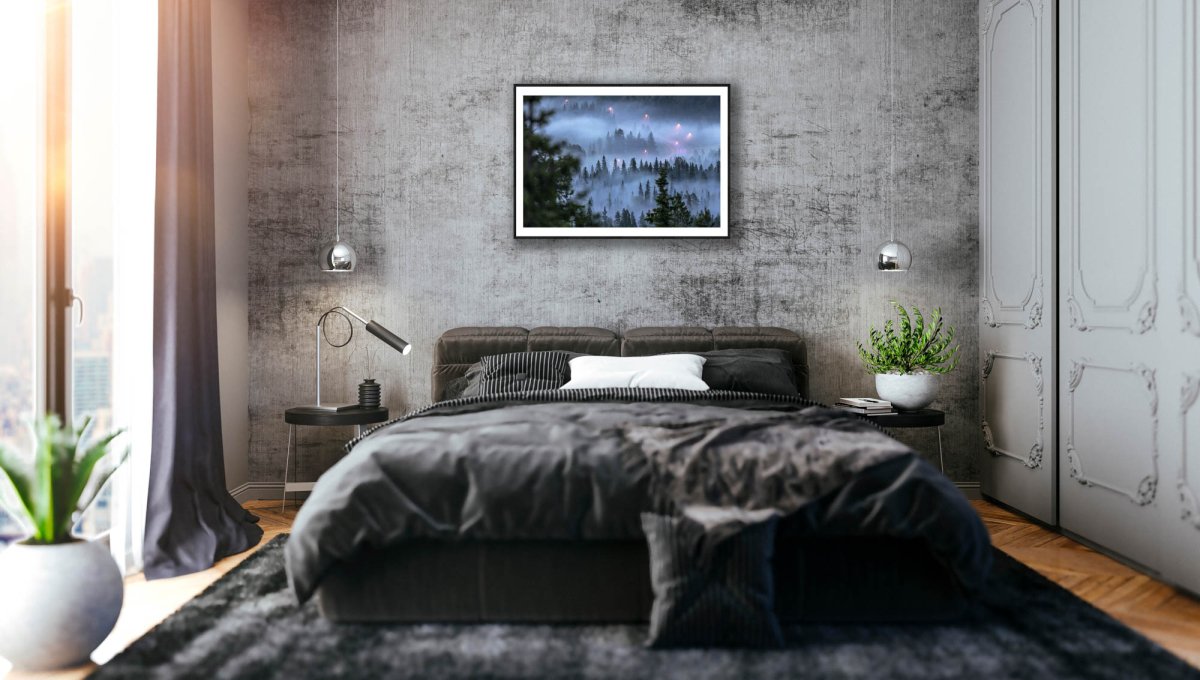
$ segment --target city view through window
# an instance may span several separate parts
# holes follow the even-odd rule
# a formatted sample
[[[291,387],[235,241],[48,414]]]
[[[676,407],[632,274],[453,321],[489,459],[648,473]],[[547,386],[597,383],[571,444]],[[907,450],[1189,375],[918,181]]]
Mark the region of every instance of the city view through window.
[[[71,119],[71,288],[80,301],[75,304],[71,348],[71,416],[78,425],[86,415],[94,420],[85,441],[112,431],[113,281],[112,165],[113,109],[111,22],[90,14],[108,9],[83,3],[72,14],[72,110],[89,112]],[[0,329],[0,442],[21,453],[32,451],[28,428],[36,404],[37,327],[38,242],[38,207],[39,103],[44,96],[38,68],[8,69],[0,77],[0,86],[14,95],[0,113],[0,237],[24,256],[12,258],[0,272],[0,304],[8,316]],[[1,35],[17,29],[24,34],[0,41],[0,55],[9,63],[27,63],[33,47],[30,28],[40,22],[29,16],[29,25],[0,29]],[[111,489],[106,488],[76,526],[78,535],[95,536],[110,528]],[[10,512],[0,508],[0,541],[10,541],[26,533]],[[15,501],[7,484],[0,494],[0,505],[10,508]]]

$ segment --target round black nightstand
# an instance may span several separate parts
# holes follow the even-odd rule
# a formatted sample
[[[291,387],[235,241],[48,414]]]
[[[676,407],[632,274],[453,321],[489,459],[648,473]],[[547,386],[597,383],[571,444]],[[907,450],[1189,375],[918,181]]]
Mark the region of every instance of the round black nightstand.
[[[359,408],[337,412],[317,408],[310,406],[302,406],[286,409],[284,418],[285,422],[291,425],[312,426],[358,426],[360,430],[362,425],[387,421],[389,412],[387,408],[377,408],[371,409]]]
[[[285,458],[285,464],[282,507],[286,509],[286,496],[288,492],[311,491],[315,482],[288,482],[288,474],[293,446],[295,440],[298,456],[298,440],[295,428],[299,426],[356,426],[356,435],[362,435],[364,425],[385,422],[389,417],[388,408],[357,408],[341,411],[332,411],[311,406],[300,406],[286,409],[283,420],[289,425],[287,450]]]
[[[938,443],[939,465],[944,474],[944,460],[942,446],[942,427],[945,423],[945,412],[934,409],[922,409],[917,411],[899,412],[866,416],[882,428],[888,429],[936,427],[938,432]]]

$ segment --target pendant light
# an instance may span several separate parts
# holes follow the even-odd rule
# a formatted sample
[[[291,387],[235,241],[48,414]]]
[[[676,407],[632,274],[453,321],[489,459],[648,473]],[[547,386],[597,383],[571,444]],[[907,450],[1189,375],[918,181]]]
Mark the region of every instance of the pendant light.
[[[895,167],[896,145],[894,67],[894,10],[895,0],[890,0],[889,11],[888,67],[889,71],[888,87],[889,95],[890,161],[888,179],[888,209],[890,236],[888,241],[880,245],[877,251],[877,269],[882,271],[897,272],[907,271],[911,267],[912,257],[909,247],[895,238]]]
[[[356,265],[357,257],[353,248],[347,243],[341,240],[340,231],[340,0],[336,1],[335,8],[335,240],[324,247],[320,254],[319,262],[322,270],[328,272],[352,272]]]

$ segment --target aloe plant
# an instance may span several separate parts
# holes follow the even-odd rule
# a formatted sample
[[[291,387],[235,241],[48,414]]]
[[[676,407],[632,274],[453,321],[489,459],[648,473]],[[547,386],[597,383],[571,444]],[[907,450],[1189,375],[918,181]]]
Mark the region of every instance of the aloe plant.
[[[872,326],[869,331],[870,351],[861,342],[857,343],[859,355],[870,373],[911,373],[920,370],[936,374],[948,373],[956,367],[958,360],[958,345],[951,346],[955,333],[954,327],[944,327],[940,308],[934,310],[928,322],[916,306],[911,307],[911,314],[899,303],[891,301],[899,316],[899,327],[894,327],[892,319],[886,320],[881,333]]]
[[[0,445],[0,467],[14,488],[20,507],[32,526],[33,532],[26,542],[33,544],[53,544],[73,541],[71,531],[78,517],[92,502],[112,473],[123,463],[129,452],[125,450],[115,464],[101,472],[96,466],[108,455],[111,442],[122,433],[121,429],[101,438],[82,450],[81,443],[91,423],[91,417],[85,418],[77,428],[64,427],[56,414],[35,421],[32,426],[34,453],[31,465],[22,460],[15,452]]]

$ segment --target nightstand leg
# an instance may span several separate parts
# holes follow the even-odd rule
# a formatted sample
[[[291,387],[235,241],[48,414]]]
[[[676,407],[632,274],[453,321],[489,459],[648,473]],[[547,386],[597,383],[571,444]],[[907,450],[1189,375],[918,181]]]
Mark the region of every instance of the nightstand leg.
[[[281,508],[281,512],[286,509],[286,498],[288,479],[288,473],[294,433],[295,429],[295,425],[289,424],[288,435],[288,440],[285,458],[285,470],[283,482]]]
[[[942,441],[942,426],[938,426],[937,430],[938,432],[939,456],[939,465],[942,473],[945,473],[943,452]]]

